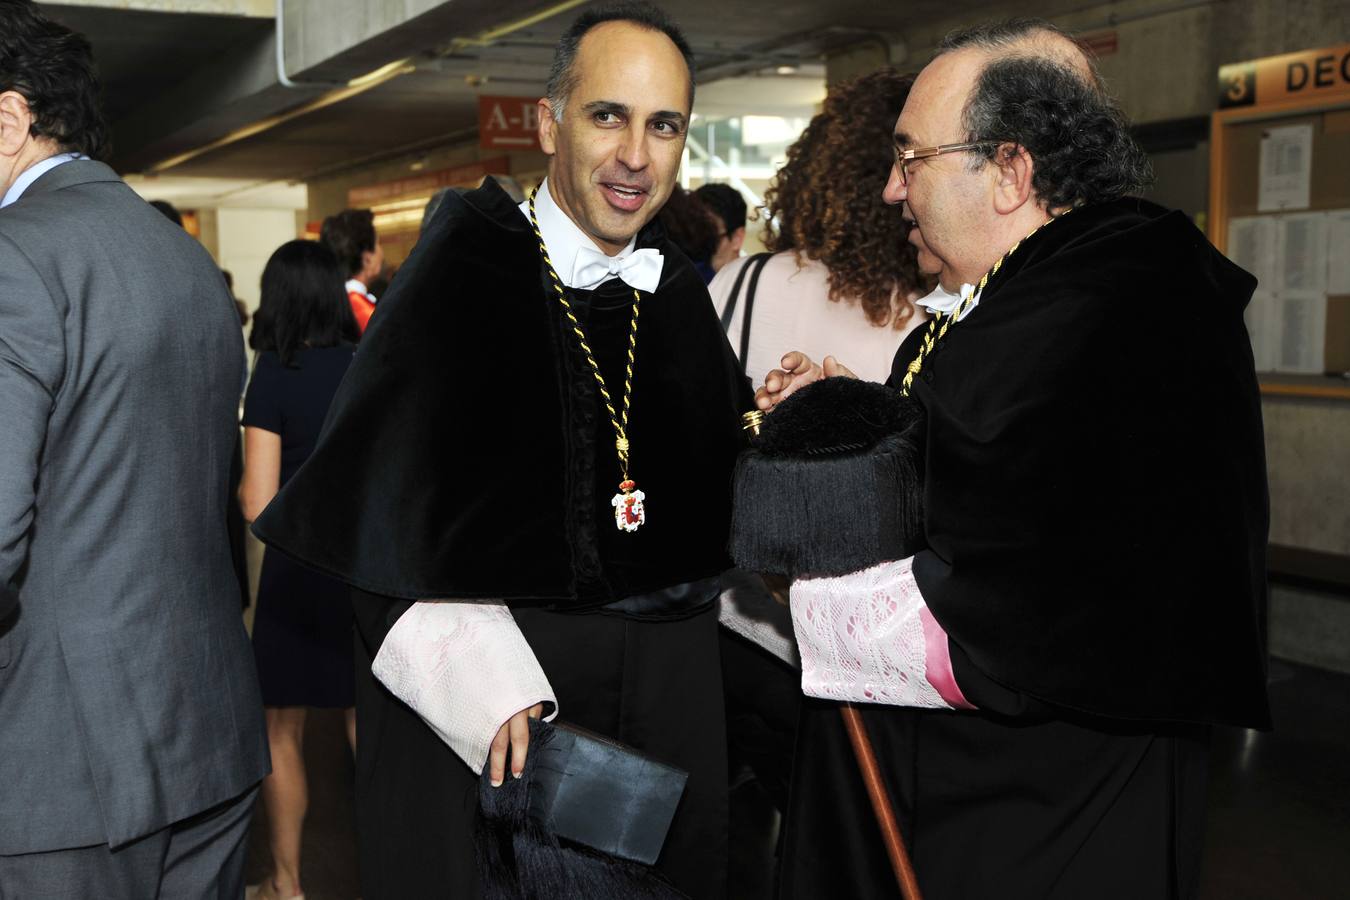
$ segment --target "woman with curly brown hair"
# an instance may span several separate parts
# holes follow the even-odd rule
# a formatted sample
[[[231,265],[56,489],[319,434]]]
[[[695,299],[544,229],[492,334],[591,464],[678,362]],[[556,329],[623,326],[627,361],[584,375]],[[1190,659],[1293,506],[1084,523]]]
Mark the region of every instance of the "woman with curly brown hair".
[[[880,382],[889,376],[894,356],[905,336],[925,318],[912,302],[932,286],[918,270],[915,248],[906,241],[909,229],[897,210],[887,206],[881,196],[894,160],[892,131],[914,78],[886,68],[835,86],[800,138],[789,148],[787,161],[767,193],[766,260],[754,256],[732,262],[720,269],[708,288],[747,373],[758,382],[791,350],[801,350],[816,359],[838,352],[860,378]],[[724,576],[721,615],[724,628],[721,641],[730,756],[737,788],[750,772],[777,810],[785,813],[800,698],[800,674],[762,651],[796,662],[792,626],[785,608],[773,600],[757,574],[734,570]],[[740,821],[753,790],[732,805],[732,833],[749,826]],[[748,312],[749,337],[742,340]],[[735,295],[730,317],[724,314]]]
[[[893,160],[892,130],[914,78],[886,68],[836,85],[799,139],[788,149],[788,159],[766,194],[765,246],[773,253],[759,274],[752,303],[746,302],[754,272],[753,257],[731,263],[720,270],[708,289],[720,314],[725,310],[739,281],[739,290],[727,332],[734,348],[747,347],[742,362],[757,382],[791,349],[811,354],[844,353],[859,377],[882,382],[889,375],[894,354],[905,336],[923,318],[912,303],[932,286],[918,270],[914,248],[906,241],[908,226],[896,210],[885,205],[881,195]],[[749,344],[741,344],[748,309],[750,330]],[[752,277],[738,279],[744,270]]]

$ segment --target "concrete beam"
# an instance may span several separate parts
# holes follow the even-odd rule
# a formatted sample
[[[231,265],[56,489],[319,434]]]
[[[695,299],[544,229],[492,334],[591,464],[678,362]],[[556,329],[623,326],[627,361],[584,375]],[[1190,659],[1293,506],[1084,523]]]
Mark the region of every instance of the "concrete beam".
[[[447,3],[443,0],[281,0],[285,29],[285,52],[288,74],[311,70],[356,47],[403,25],[409,21],[444,6],[460,6],[458,2]]]
[[[354,0],[284,0],[285,62],[288,76],[295,80],[348,80],[402,58],[430,52],[457,39],[470,38],[538,11],[541,0]]]
[[[139,172],[164,159],[191,148],[204,145],[237,128],[295,105],[318,91],[301,93],[281,87],[276,79],[274,37],[269,32],[250,43],[236,46],[230,55],[200,69],[149,104],[143,105],[131,116],[112,124],[117,167],[124,172]]]
[[[287,88],[278,81],[275,33],[260,34],[255,40],[232,47],[230,53],[204,66],[123,121],[114,122],[115,163],[122,171],[141,172],[176,155],[209,145],[254,124],[321,98],[336,83],[345,83],[401,59],[421,55],[456,38],[469,37],[538,8],[528,0],[283,0],[287,77],[300,87]]]
[[[274,14],[274,0],[42,0],[43,6],[70,6],[103,8],[168,13],[226,15],[265,18],[272,18]]]

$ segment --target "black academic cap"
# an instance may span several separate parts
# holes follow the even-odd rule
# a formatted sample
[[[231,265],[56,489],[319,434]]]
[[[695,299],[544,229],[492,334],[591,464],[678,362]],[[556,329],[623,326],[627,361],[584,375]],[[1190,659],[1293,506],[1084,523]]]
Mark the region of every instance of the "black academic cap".
[[[841,575],[912,555],[924,546],[922,499],[922,454],[924,419],[921,405],[884,385],[848,378],[826,378],[793,393],[765,417],[753,448],[743,453],[736,468],[730,549],[737,566],[746,570],[792,577]]]

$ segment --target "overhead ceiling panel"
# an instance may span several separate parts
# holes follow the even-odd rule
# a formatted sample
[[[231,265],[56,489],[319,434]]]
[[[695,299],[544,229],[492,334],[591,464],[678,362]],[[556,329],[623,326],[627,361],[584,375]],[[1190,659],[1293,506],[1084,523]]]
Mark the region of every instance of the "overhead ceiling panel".
[[[422,143],[475,128],[478,94],[531,96],[541,94],[555,43],[576,12],[569,11],[512,33],[488,46],[453,45],[451,41],[481,33],[489,15],[499,16],[501,25],[536,7],[523,0],[456,0],[426,17],[427,27],[397,29],[397,41],[388,36],[378,43],[382,57],[361,60],[362,65],[415,56],[419,71],[397,77],[363,94],[203,154],[170,170],[177,174],[227,177],[294,178]],[[666,4],[694,46],[701,83],[770,70],[781,64],[819,62],[830,48],[873,38],[888,42],[898,37],[910,23],[968,13],[973,21],[992,0],[910,0],[904,4],[859,0],[738,0],[684,0]],[[111,118],[116,120],[148,105],[202,66],[228,59],[233,48],[266,39],[274,23],[267,19],[205,15],[182,15],[62,5],[48,7],[53,15],[91,38],[104,75]],[[296,106],[315,96],[313,91],[295,93]],[[155,162],[141,156],[136,168]],[[352,52],[371,54],[370,45]]]
[[[101,7],[45,4],[44,13],[90,39],[104,89],[104,108],[109,121],[115,121],[138,107],[153,101],[195,68],[228,57],[235,48],[269,34],[274,28],[271,19],[241,16],[157,12]]]

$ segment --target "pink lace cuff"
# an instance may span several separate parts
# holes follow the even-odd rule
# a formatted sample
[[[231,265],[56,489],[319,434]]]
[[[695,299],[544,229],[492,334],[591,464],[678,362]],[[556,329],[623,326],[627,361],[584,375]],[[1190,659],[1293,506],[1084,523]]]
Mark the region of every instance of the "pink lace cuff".
[[[946,635],[926,607],[912,572],[912,557],[837,577],[795,580],[791,588],[791,604],[795,633],[802,660],[802,689],[806,695],[828,699],[937,709],[973,708],[961,692],[952,672]]]
[[[505,604],[488,602],[427,601],[415,603],[390,629],[372,665],[372,674],[406,704],[476,773],[480,775],[496,732],[512,715],[537,703],[552,704],[553,710],[544,717],[551,720],[557,713],[557,700],[546,676]]]

